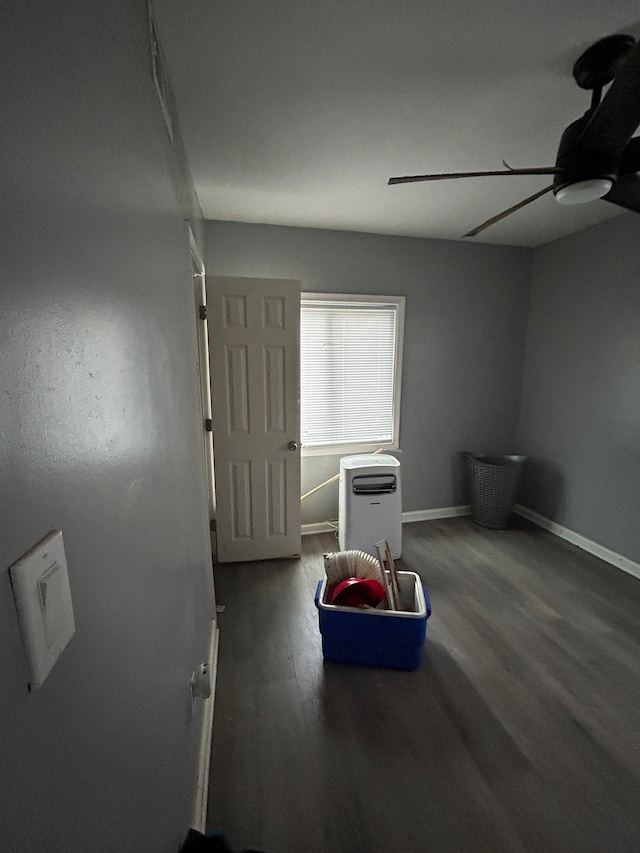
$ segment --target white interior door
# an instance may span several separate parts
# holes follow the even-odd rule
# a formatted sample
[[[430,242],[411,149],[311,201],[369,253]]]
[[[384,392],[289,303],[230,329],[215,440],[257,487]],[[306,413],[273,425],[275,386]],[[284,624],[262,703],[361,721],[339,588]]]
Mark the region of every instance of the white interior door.
[[[211,277],[206,278],[208,296],[215,475],[218,560],[224,562],[266,559],[299,555],[300,549],[299,343],[300,282],[288,280]]]

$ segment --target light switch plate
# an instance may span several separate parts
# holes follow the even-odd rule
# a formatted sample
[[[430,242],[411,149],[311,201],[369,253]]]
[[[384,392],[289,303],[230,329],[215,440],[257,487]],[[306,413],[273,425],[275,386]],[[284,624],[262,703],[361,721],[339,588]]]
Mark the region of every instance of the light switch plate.
[[[31,689],[39,688],[75,632],[75,626],[62,531],[52,531],[9,569],[22,637],[30,665]]]

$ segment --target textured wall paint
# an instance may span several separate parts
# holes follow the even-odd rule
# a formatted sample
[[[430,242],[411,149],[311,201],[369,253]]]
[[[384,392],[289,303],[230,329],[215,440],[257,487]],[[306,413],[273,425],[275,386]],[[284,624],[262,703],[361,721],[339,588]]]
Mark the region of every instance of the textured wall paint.
[[[527,472],[523,504],[578,533],[633,560],[640,562],[640,292],[638,273],[640,266],[640,217],[626,215],[536,250],[533,270],[531,303],[518,446],[533,458]]]
[[[213,601],[201,444],[192,288],[185,217],[199,216],[178,140],[172,154],[151,78],[145,2],[93,4],[72,0],[63,7],[35,1],[3,8],[0,30],[3,89],[2,178],[0,245],[0,782],[1,795],[0,848],[13,851],[176,851],[190,824],[201,709],[192,709],[188,687],[192,669],[207,656]],[[53,527],[63,529],[78,631],[40,691],[27,694],[28,672],[9,583],[7,567]]]
[[[463,503],[466,498],[459,452],[464,451],[514,453],[528,300],[531,250],[498,246],[226,222],[206,222],[207,266],[208,274],[297,278],[307,291],[406,295],[406,310],[400,438],[404,511],[421,510]],[[302,523],[320,522],[337,518],[337,487],[335,483],[303,502]],[[339,471],[339,457],[303,457],[302,493]]]

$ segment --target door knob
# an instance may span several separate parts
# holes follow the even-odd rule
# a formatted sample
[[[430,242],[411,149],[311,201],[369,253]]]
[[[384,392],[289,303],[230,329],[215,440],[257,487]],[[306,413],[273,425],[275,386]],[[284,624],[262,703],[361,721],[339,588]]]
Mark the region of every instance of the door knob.
[[[298,445],[299,446],[297,442],[293,440],[289,442],[287,446],[290,451],[294,451],[298,449]]]

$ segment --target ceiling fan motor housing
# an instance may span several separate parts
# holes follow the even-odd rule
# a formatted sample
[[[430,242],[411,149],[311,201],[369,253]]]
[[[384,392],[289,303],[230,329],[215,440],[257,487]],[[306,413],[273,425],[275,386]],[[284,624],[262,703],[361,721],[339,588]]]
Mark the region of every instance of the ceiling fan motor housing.
[[[614,185],[619,175],[619,162],[613,161],[610,152],[585,149],[577,144],[591,118],[593,111],[589,110],[580,118],[570,124],[562,134],[555,165],[562,170],[554,175],[553,186],[554,195],[564,188],[583,181],[595,179],[610,180]]]

